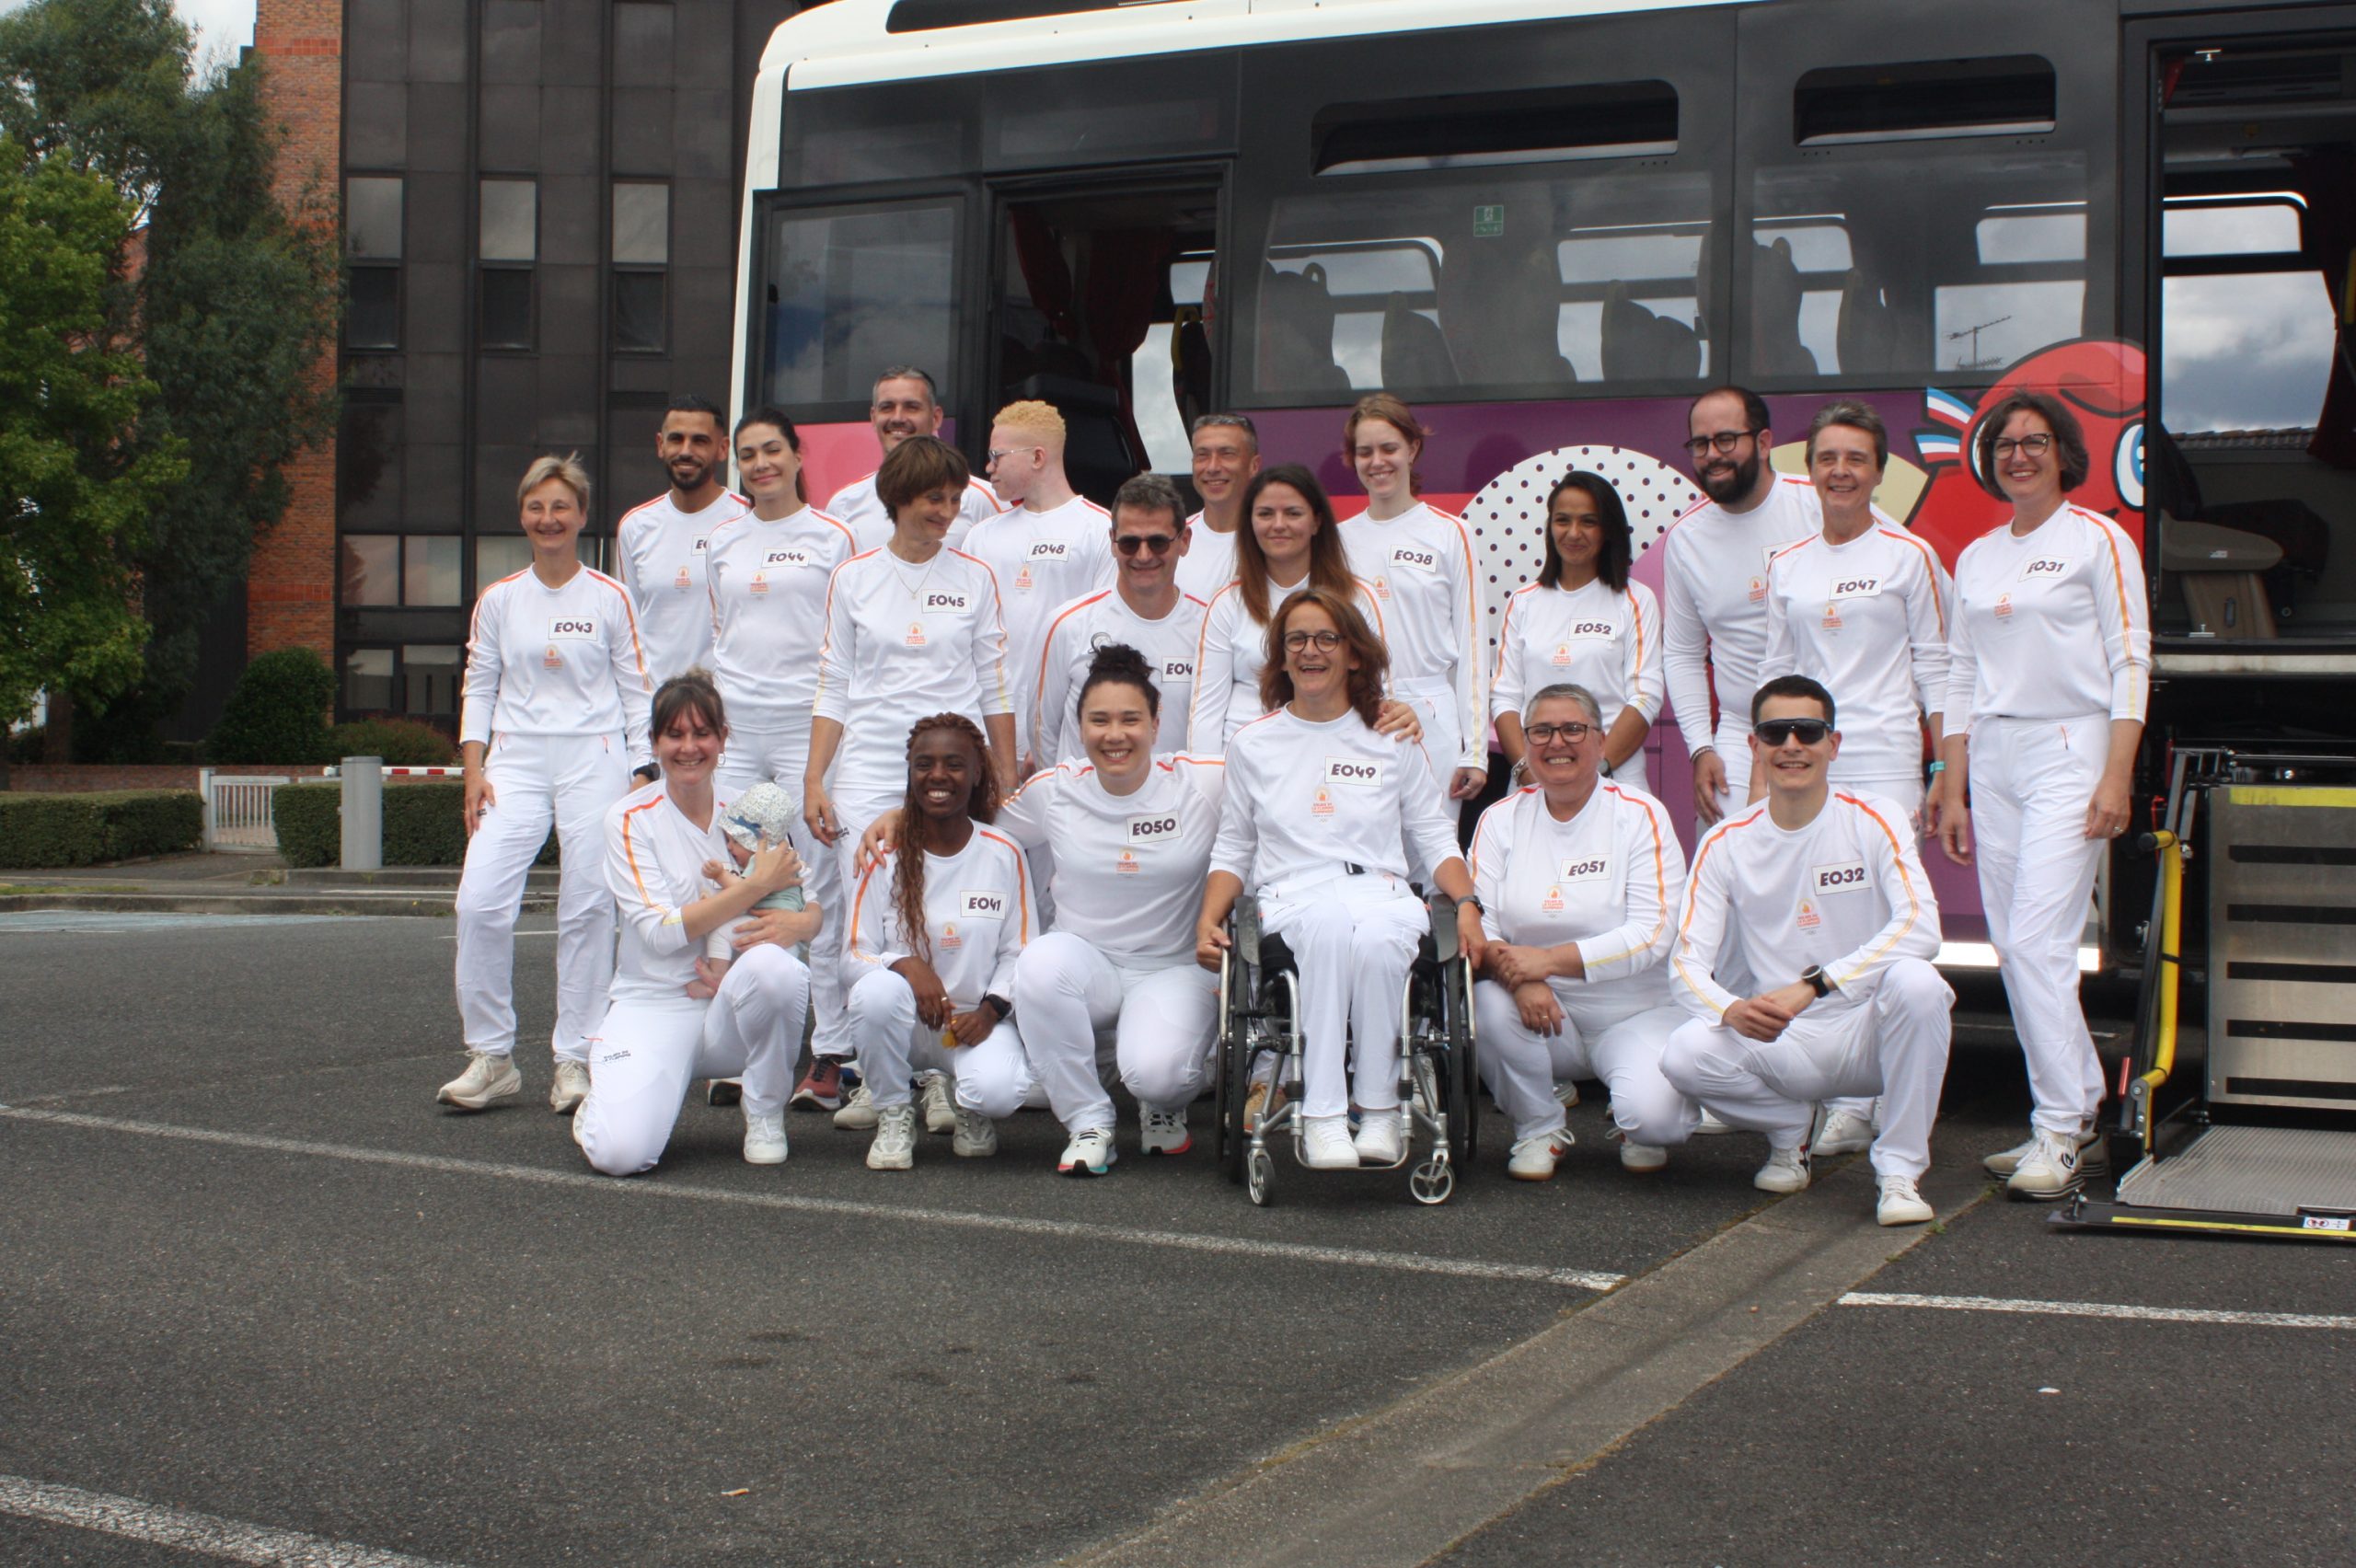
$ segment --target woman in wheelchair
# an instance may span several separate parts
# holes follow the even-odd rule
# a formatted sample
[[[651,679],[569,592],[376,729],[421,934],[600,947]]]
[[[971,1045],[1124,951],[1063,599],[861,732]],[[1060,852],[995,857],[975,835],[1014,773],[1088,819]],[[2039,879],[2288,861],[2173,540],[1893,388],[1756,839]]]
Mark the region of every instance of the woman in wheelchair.
[[[1271,620],[1261,682],[1265,715],[1238,731],[1228,748],[1229,795],[1196,927],[1197,962],[1214,971],[1232,941],[1224,923],[1247,887],[1258,893],[1263,930],[1284,937],[1297,962],[1302,1046],[1302,1160],[1317,1170],[1397,1164],[1404,1153],[1407,1112],[1398,1094],[1403,990],[1428,918],[1406,875],[1411,857],[1435,867],[1434,882],[1461,905],[1474,905],[1472,880],[1432,790],[1426,757],[1403,749],[1374,728],[1388,663],[1384,647],[1359,611],[1342,595],[1311,585],[1290,594]],[[1476,908],[1464,907],[1460,928],[1468,955],[1477,963],[1481,940]],[[1346,1120],[1353,1097],[1363,1113],[1354,1143]],[[1357,1044],[1354,1076],[1344,1082],[1352,1026]]]
[[[1582,686],[1559,683],[1539,690],[1522,715],[1528,772],[1533,782],[1484,811],[1472,841],[1472,866],[1487,944],[1475,964],[1484,978],[1473,989],[1481,1073],[1516,1131],[1507,1170],[1518,1180],[1547,1181],[1571,1138],[1553,1084],[1598,1077],[1606,1082],[1623,1168],[1650,1172],[1666,1164],[1664,1147],[1687,1140],[1698,1113],[1664,1078],[1659,1066],[1669,1036],[1688,1016],[1671,1001],[1664,968],[1687,870],[1665,808],[1648,793],[1599,777],[1607,742],[1596,698]]]
[[[993,1102],[992,1088],[1019,1080],[1024,1072],[1022,1043],[1011,1016],[1014,960],[1038,924],[1027,861],[1016,843],[988,827],[998,805],[991,759],[979,727],[961,714],[941,713],[918,721],[909,733],[899,854],[868,870],[858,884],[845,960],[849,1032],[879,1118],[866,1162],[873,1170],[907,1170],[912,1164],[916,1112],[909,1089],[912,1070],[937,1069],[955,1078],[954,1155],[972,1158],[996,1154],[994,1116],[1011,1113],[1015,1104]]]

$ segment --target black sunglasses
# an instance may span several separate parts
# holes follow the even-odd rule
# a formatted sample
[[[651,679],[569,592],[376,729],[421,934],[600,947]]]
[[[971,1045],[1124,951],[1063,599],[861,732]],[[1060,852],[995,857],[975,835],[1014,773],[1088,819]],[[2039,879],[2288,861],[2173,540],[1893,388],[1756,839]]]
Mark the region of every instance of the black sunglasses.
[[[1761,721],[1754,725],[1753,733],[1766,747],[1780,747],[1796,737],[1804,745],[1811,746],[1821,744],[1832,731],[1831,722],[1821,719],[1773,719]]]
[[[1115,536],[1113,542],[1118,552],[1125,557],[1135,556],[1141,548],[1156,556],[1167,553],[1176,543],[1177,536],[1137,536],[1122,535]]]

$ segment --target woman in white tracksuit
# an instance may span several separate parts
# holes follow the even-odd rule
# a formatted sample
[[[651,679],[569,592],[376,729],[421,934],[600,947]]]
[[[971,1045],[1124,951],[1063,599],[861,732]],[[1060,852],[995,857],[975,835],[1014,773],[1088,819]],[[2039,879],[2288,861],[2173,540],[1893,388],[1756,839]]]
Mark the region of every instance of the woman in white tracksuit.
[[[998,790],[980,729],[964,715],[942,712],[918,721],[907,736],[898,850],[890,860],[871,866],[858,883],[847,961],[850,1031],[877,1119],[866,1162],[872,1170],[907,1170],[912,1165],[916,1113],[909,1088],[912,1070],[938,1071],[956,1079],[953,1153],[985,1158],[997,1152],[996,1119],[1015,1111],[1022,1097],[1001,1101],[993,1090],[1025,1079],[1028,1056],[1012,1014],[1015,958],[1038,931],[1035,901],[1026,858],[1014,840],[987,825],[996,815]]]
[[[1664,701],[1660,610],[1652,590],[1628,579],[1633,558],[1632,532],[1616,490],[1600,474],[1575,470],[1557,483],[1547,497],[1544,559],[1537,580],[1510,595],[1499,630],[1497,658],[1490,692],[1490,711],[1502,754],[1519,770],[1526,754],[1521,713],[1531,694],[1552,685],[1575,684],[1592,695],[1603,709],[1602,767],[1616,783],[1647,789],[1645,742]]]
[[[800,439],[791,418],[772,407],[749,411],[735,426],[738,474],[753,502],[750,513],[718,525],[709,537],[705,571],[713,624],[712,674],[732,721],[715,786],[732,801],[756,782],[775,782],[798,799],[805,782],[828,587],[835,571],[858,551],[849,527],[804,502]],[[851,1055],[844,1011],[841,957],[847,905],[837,856],[811,836],[796,836],[807,897],[827,915],[811,945],[812,992],[816,1019],[813,1090],[815,1104],[828,1110],[839,1103],[838,1064]],[[773,940],[756,926],[744,933],[747,944]]]
[[[1423,725],[1437,794],[1446,802],[1475,798],[1486,784],[1487,672],[1477,571],[1468,534],[1459,517],[1419,501],[1417,467],[1426,433],[1403,400],[1381,392],[1360,399],[1345,423],[1343,449],[1369,498],[1366,511],[1339,529],[1352,572],[1371,583],[1383,617],[1380,630],[1389,654],[1391,693],[1415,709]]]
[[[1985,1161],[2016,1196],[2048,1202],[2077,1188],[2102,1146],[2094,1126],[2105,1083],[2078,997],[2077,949],[2100,859],[2129,824],[2131,778],[2149,693],[2150,630],[2142,565],[2134,543],[2110,520],[2065,501],[2090,468],[2083,431],[2064,402],[2047,394],[2020,391],[1999,402],[1974,432],[1978,474],[2015,508],[2013,520],[1968,545],[1958,559],[1937,835],[1952,859],[1977,864],[1982,902],[2029,1074],[2033,1105],[2030,1139]]]
[[[1524,715],[1531,784],[1484,811],[1472,841],[1472,867],[1487,940],[1473,1004],[1484,1078],[1516,1129],[1507,1169],[1518,1180],[1547,1180],[1570,1140],[1554,1083],[1599,1077],[1607,1084],[1623,1167],[1647,1172],[1666,1164],[1665,1147],[1685,1142],[1698,1123],[1698,1112],[1663,1076],[1660,1063],[1669,1040],[1687,1016],[1671,1000],[1664,968],[1686,872],[1681,849],[1662,803],[1642,791],[1600,777],[1605,732],[1596,698],[1576,685],[1552,685],[1537,692]]]
[[[1285,936],[1298,963],[1302,1039],[1302,1161],[1317,1170],[1396,1164],[1406,1147],[1406,1114],[1397,1093],[1403,984],[1427,921],[1407,878],[1411,858],[1434,866],[1433,881],[1459,903],[1477,906],[1471,878],[1420,755],[1407,755],[1374,728],[1386,653],[1365,617],[1343,596],[1311,586],[1290,594],[1274,618],[1262,687],[1268,713],[1238,732],[1226,756],[1230,788],[1196,928],[1196,961],[1214,971],[1230,940],[1223,923],[1246,888],[1257,890],[1265,931]],[[1482,944],[1477,918],[1467,909],[1461,924],[1467,951],[1477,964]],[[1353,1101],[1364,1113],[1354,1140],[1346,1122]],[[1354,1040],[1355,1072],[1344,1074]]]
[[[517,490],[521,525],[534,552],[531,566],[482,590],[471,619],[460,732],[468,847],[456,903],[456,983],[468,1066],[437,1093],[441,1102],[471,1112],[520,1093],[522,1078],[514,1066],[514,932],[528,872],[553,824],[563,847],[558,900],[557,992],[551,1110],[571,1113],[588,1089],[585,1036],[605,1011],[613,962],[613,905],[598,870],[605,810],[629,790],[632,768],[653,777],[646,717],[653,690],[629,595],[618,582],[581,564],[574,544],[586,519],[590,480],[577,459],[542,456],[528,467]]]
[[[630,1175],[653,1168],[667,1147],[687,1084],[696,1077],[742,1076],[745,1159],[755,1164],[780,1164],[788,1156],[782,1109],[800,1044],[809,993],[809,974],[786,944],[809,940],[821,918],[816,909],[776,912],[752,945],[735,946],[729,938],[761,898],[798,882],[803,866],[790,846],[763,845],[738,876],[722,824],[726,802],[713,779],[729,732],[722,698],[701,671],[665,681],[653,698],[653,727],[662,778],[616,802],[606,816],[604,871],[622,917],[619,956],[606,1019],[590,1040],[592,1086],[573,1117],[572,1136],[594,1169],[609,1175]]]

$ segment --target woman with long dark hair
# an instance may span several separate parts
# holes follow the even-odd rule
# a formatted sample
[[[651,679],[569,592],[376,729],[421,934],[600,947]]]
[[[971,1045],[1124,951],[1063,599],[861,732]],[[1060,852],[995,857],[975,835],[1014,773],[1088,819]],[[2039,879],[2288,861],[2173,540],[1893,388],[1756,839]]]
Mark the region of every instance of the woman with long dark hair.
[[[1011,1015],[1015,957],[1038,930],[1028,862],[1015,841],[987,826],[997,815],[999,793],[980,728],[962,714],[942,713],[919,720],[909,732],[896,855],[867,870],[858,886],[846,959],[849,1031],[877,1120],[866,1163],[873,1170],[906,1170],[912,1164],[916,1112],[909,1089],[912,1070],[932,1070],[956,1079],[953,1154],[970,1158],[996,1154],[997,1130],[970,1083],[1019,1078],[1026,1057]]]
[[[1630,580],[1634,540],[1623,505],[1612,484],[1600,474],[1575,470],[1557,482],[1547,497],[1543,562],[1538,580],[1510,595],[1502,624],[1490,701],[1500,749],[1518,775],[1526,759],[1521,711],[1532,694],[1552,685],[1573,684],[1592,694],[1603,712],[1602,760],[1604,776],[1643,790],[1648,783],[1643,746],[1664,699],[1659,606],[1650,588]]]

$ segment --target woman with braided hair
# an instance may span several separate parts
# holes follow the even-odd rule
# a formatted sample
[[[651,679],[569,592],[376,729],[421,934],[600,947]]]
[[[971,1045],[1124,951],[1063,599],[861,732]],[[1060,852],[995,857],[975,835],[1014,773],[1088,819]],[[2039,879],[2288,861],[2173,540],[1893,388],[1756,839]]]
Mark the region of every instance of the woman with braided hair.
[[[997,815],[999,796],[982,732],[962,714],[942,713],[918,720],[910,732],[898,854],[865,870],[855,897],[846,960],[849,1031],[878,1121],[866,1162],[873,1170],[907,1170],[912,1164],[917,1114],[909,1086],[912,1070],[938,1070],[957,1080],[953,1154],[970,1159],[996,1153],[996,1125],[969,1083],[1009,1081],[1025,1075],[1023,1043],[1011,1017],[1015,959],[1038,927],[1029,867],[1018,844],[987,826]]]

